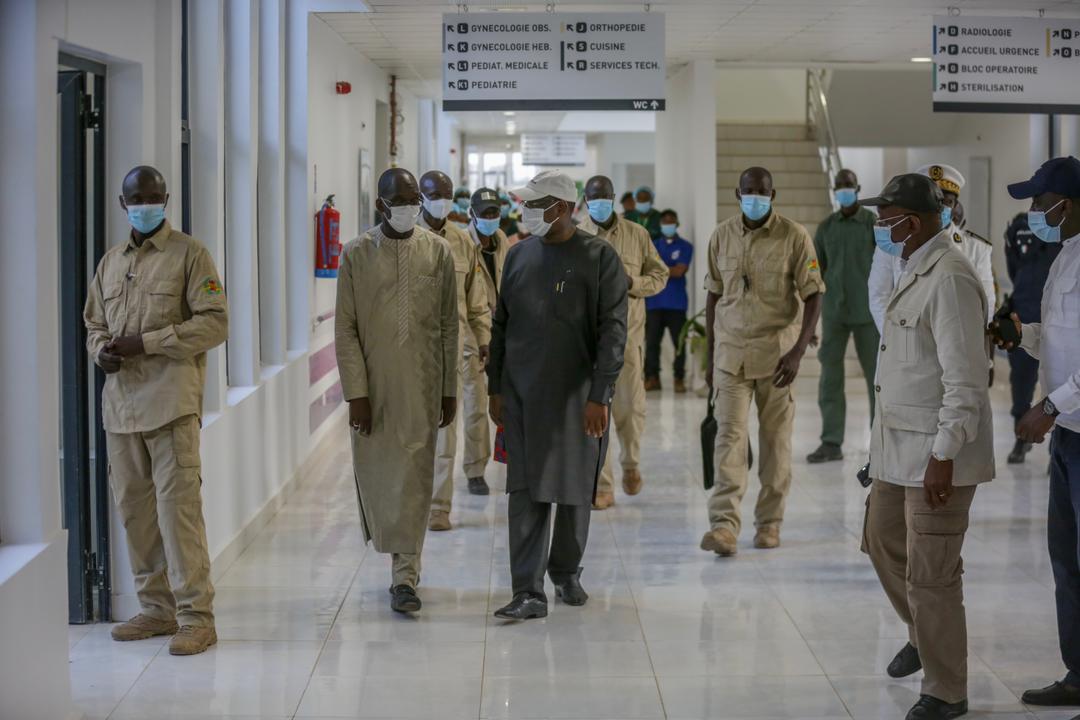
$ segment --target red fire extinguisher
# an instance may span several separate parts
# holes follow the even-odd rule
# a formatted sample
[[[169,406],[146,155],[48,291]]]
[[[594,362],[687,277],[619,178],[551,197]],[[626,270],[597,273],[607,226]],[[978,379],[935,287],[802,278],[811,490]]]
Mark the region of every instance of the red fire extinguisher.
[[[315,276],[321,278],[337,278],[342,245],[340,241],[340,212],[333,207],[334,195],[330,194],[326,199],[321,208],[315,215],[315,245],[316,259]]]

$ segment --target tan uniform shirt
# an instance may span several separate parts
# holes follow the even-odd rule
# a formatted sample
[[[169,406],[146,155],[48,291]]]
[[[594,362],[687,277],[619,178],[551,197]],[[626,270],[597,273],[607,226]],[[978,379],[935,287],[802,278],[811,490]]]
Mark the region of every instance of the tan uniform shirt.
[[[642,343],[646,314],[644,299],[657,294],[663,290],[669,277],[669,270],[660,257],[646,229],[637,223],[618,217],[609,229],[600,228],[590,217],[586,217],[580,225],[582,231],[595,235],[609,242],[616,250],[631,281],[629,291],[627,325],[628,344],[635,342]]]
[[[825,291],[811,237],[803,227],[773,211],[767,222],[756,230],[746,229],[741,213],[720,223],[710,238],[708,250],[709,265],[704,287],[707,291],[720,296],[715,315],[715,367],[732,374],[743,372],[748,380],[772,375],[782,354],[794,346],[800,331],[801,301]]]
[[[444,224],[441,230],[436,231],[430,227],[422,213],[417,224],[421,227],[445,239],[450,246],[454,261],[456,278],[460,342],[463,348],[475,351],[478,346],[490,345],[491,319],[491,307],[488,302],[487,291],[481,277],[479,250],[467,232],[448,220]]]
[[[480,256],[480,271],[484,279],[487,293],[487,298],[493,316],[498,300],[498,292],[502,285],[502,276],[506,258],[510,245],[506,235],[502,230],[497,230],[492,237],[494,241],[494,247],[491,251],[494,257],[495,277],[492,276],[481,254],[486,252],[483,248],[475,227],[475,223],[469,223],[468,231],[474,243],[477,247],[477,251]]]
[[[151,432],[184,415],[201,415],[207,351],[225,341],[228,333],[226,297],[217,271],[207,249],[194,238],[172,229],[168,221],[139,247],[131,240],[108,251],[100,262],[90,288],[84,310],[88,352],[95,361],[103,347],[114,338],[141,334],[146,354],[124,360],[122,370],[107,376],[103,394],[103,423],[106,430],[115,433]]]

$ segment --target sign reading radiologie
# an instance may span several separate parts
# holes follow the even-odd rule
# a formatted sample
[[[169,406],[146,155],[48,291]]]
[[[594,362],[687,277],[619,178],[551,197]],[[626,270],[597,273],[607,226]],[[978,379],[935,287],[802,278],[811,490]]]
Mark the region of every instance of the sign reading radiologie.
[[[656,111],[665,109],[665,19],[662,13],[639,12],[635,13],[516,13],[476,12],[443,15],[443,111],[493,110],[627,110]]]
[[[1077,79],[1080,68],[1080,19],[951,16],[935,18],[933,29],[933,110],[939,112],[1058,113],[1080,113],[1080,84]]]

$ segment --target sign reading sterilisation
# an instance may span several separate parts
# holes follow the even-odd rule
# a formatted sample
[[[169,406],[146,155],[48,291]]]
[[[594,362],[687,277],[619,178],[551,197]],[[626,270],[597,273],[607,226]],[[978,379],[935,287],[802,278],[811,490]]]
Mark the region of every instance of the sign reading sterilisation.
[[[933,30],[933,49],[934,71],[933,110],[940,112],[1080,113],[1080,84],[1076,79],[1080,70],[1080,20],[1072,19],[952,16],[935,18]]]
[[[662,13],[607,13],[603,12],[505,13],[452,13],[443,15],[443,109],[449,111],[492,110],[630,110],[652,111],[665,109],[665,19]]]

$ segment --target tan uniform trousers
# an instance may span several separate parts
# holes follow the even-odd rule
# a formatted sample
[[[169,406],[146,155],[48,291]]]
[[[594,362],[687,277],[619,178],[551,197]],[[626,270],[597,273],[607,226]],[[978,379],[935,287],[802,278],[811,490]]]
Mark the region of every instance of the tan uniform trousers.
[[[186,415],[154,431],[137,433],[107,433],[107,444],[111,486],[125,527],[131,566],[142,613],[160,620],[177,620],[181,625],[212,626],[214,622],[212,607],[214,591],[210,578],[210,565],[201,498],[200,427],[197,415]]]
[[[392,558],[392,587],[403,585],[416,589],[419,583],[421,568],[421,554],[409,554],[393,553]]]
[[[714,375],[715,407],[718,430],[714,456],[715,478],[714,490],[708,501],[710,524],[713,529],[726,528],[738,536],[741,526],[740,505],[747,488],[748,476],[748,417],[751,401],[756,405],[759,423],[759,475],[761,487],[755,511],[756,528],[779,526],[783,519],[786,499],[791,483],[791,447],[794,403],[790,388],[775,388],[772,377],[747,379],[741,371],[736,375],[718,369]]]
[[[452,511],[453,485],[459,421],[464,424],[465,436],[463,465],[466,477],[482,477],[485,473],[489,457],[492,451],[488,415],[488,398],[483,367],[477,354],[467,349],[460,366],[458,393],[459,402],[458,410],[452,423],[438,432],[436,449],[435,488],[431,510]]]
[[[875,480],[868,498],[862,550],[868,553],[887,596],[899,616],[908,627],[910,643],[918,649],[924,671],[921,693],[953,704],[967,698],[967,648],[966,615],[963,600],[961,551],[969,520],[969,513],[976,486],[956,487],[946,508],[935,510],[926,505],[923,487],[907,487]]]
[[[638,467],[640,458],[640,442],[644,431],[646,412],[646,394],[644,389],[643,356],[644,329],[627,343],[623,367],[617,380],[611,406],[611,421],[620,440],[620,462],[624,472]],[[614,458],[613,443],[608,442],[606,459],[598,482],[598,492],[614,493]]]

